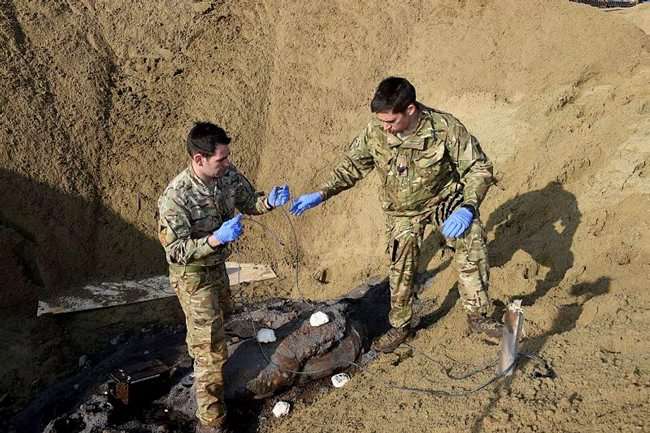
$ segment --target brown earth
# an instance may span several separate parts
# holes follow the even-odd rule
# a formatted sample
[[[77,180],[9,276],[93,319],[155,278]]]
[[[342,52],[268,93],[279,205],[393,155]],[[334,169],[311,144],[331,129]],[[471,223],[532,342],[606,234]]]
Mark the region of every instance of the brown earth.
[[[105,345],[110,336],[152,321],[179,321],[178,309],[171,301],[54,318],[34,319],[37,298],[89,280],[126,278],[164,272],[164,261],[155,236],[156,197],[186,162],[182,141],[193,120],[205,119],[221,123],[233,136],[234,163],[262,190],[286,181],[297,194],[314,189],[326,176],[338,154],[369,118],[368,102],[379,79],[391,74],[405,75],[416,85],[421,102],[456,114],[480,140],[495,163],[499,180],[481,209],[489,231],[493,297],[504,302],[514,297],[525,299],[527,323],[525,350],[539,353],[552,363],[558,378],[535,378],[532,363],[494,391],[454,399],[404,392],[388,385],[424,386],[430,378],[434,388],[451,389],[453,384],[424,353],[448,366],[460,368],[484,364],[495,356],[496,348],[466,334],[463,314],[455,304],[454,274],[448,258],[436,253],[434,236],[427,245],[427,270],[437,278],[420,296],[441,304],[441,319],[416,336],[414,357],[383,356],[341,390],[327,392],[308,404],[297,401],[290,417],[263,425],[265,431],[369,432],[646,431],[650,425],[649,274],[650,147],[650,4],[619,11],[606,11],[564,1],[464,0],[366,2],[196,1],[0,1],[0,280],[0,342],[0,404],[16,409],[33,393],[76,364],[78,355]],[[377,179],[372,175],[363,184],[293,221],[299,237],[302,264],[299,289],[293,286],[289,252],[279,250],[269,234],[250,224],[236,259],[271,262],[282,278],[254,295],[334,298],[371,275],[385,273],[383,221],[377,200]],[[292,233],[281,213],[258,219],[285,239]],[[309,274],[326,268],[328,284],[316,283]]]

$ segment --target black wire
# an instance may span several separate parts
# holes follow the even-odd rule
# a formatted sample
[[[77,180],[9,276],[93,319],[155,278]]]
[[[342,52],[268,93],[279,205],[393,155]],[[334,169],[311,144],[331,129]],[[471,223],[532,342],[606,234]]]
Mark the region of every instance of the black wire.
[[[306,298],[300,287],[299,281],[300,263],[298,251],[298,238],[296,229],[285,208],[281,206],[281,210],[292,232],[293,238],[293,246],[295,254],[291,254],[292,252],[283,240],[268,226],[248,216],[244,216],[245,219],[258,225],[278,243],[287,253],[293,260],[291,264],[293,265],[295,270],[294,274],[295,278],[295,284],[296,290],[301,300],[309,304],[313,304],[313,302]]]
[[[452,375],[450,371],[454,368],[452,367],[445,370],[447,377],[453,380],[463,380],[471,377],[488,369],[497,366],[498,360],[493,362],[482,367],[477,368],[466,373],[461,375]]]
[[[436,396],[459,397],[470,395],[479,392],[500,379],[510,374],[517,366],[521,358],[526,358],[537,362],[544,365],[549,371],[553,371],[546,360],[535,354],[519,352],[511,364],[502,372],[494,376],[486,382],[476,388],[470,389],[466,389],[457,392],[444,390],[419,388],[401,386],[397,386],[393,384],[389,384],[390,387],[405,391],[423,393]],[[430,380],[425,377],[425,379]]]
[[[290,255],[293,259],[293,264],[295,268],[295,279],[296,289],[301,298],[305,298],[303,294],[300,292],[299,281],[299,255],[298,251],[299,247],[297,233],[293,224],[285,208],[283,206],[281,210],[288,224],[292,231],[294,244],[293,246],[294,250],[295,256]]]
[[[423,393],[436,396],[459,397],[470,395],[486,388],[493,383],[509,374],[516,367],[519,357],[519,353],[518,355],[508,368],[502,372],[494,376],[489,380],[476,388],[470,389],[465,389],[457,392],[444,390],[419,388],[390,385],[392,388],[405,391]]]
[[[444,371],[448,378],[455,380],[463,380],[473,376],[489,368],[496,366],[498,361],[493,362],[485,366],[481,367],[459,376],[451,374],[453,367],[447,367],[440,361],[432,357],[426,353],[418,349],[412,345],[408,343],[403,343],[403,344],[422,356],[439,365],[442,370]],[[452,359],[455,363],[456,361]]]
[[[244,220],[252,222],[259,225],[261,227],[265,230],[267,234],[271,235],[278,244],[284,248],[285,247],[286,247],[285,243],[271,230],[264,224],[248,216],[244,216]]]

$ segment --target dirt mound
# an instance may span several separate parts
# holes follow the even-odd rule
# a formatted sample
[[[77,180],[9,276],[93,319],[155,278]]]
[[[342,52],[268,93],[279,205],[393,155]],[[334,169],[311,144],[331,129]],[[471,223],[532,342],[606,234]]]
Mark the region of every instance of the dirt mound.
[[[38,381],[73,365],[78,354],[98,343],[72,337],[94,333],[102,335],[149,320],[176,320],[178,313],[170,302],[150,309],[126,308],[99,315],[33,321],[36,296],[94,279],[114,279],[164,273],[164,260],[155,236],[156,197],[185,163],[183,139],[192,121],[203,118],[221,123],[232,133],[234,161],[262,189],[287,181],[296,194],[314,189],[326,177],[338,154],[369,118],[368,102],[378,81],[391,73],[409,77],[425,104],[454,113],[471,129],[495,163],[499,180],[480,210],[489,230],[494,296],[504,301],[516,295],[527,305],[528,331],[527,350],[540,351],[554,363],[559,378],[542,380],[522,375],[496,393],[468,397],[464,406],[386,388],[384,383],[416,381],[438,368],[420,355],[402,362],[386,357],[342,392],[327,394],[309,407],[297,406],[292,417],[268,428],[280,432],[312,427],[318,431],[381,431],[389,421],[396,431],[432,429],[439,430],[502,431],[507,422],[523,431],[629,431],[648,422],[650,359],[646,344],[650,298],[645,277],[650,269],[648,239],[650,106],[649,5],[610,12],[566,1],[524,2],[518,1],[352,2],[144,2],[78,0],[54,3],[25,0],[0,3],[0,247],[3,323],[0,339],[6,347],[1,383],[14,402],[42,386]],[[377,201],[377,179],[373,177],[294,222],[300,241],[301,280],[295,289],[287,255],[260,226],[249,226],[237,259],[272,262],[282,279],[263,293],[330,298],[342,294],[369,275],[385,273],[383,219]],[[465,336],[462,313],[455,307],[454,275],[447,257],[438,256],[435,236],[426,243],[427,270],[437,278],[421,295],[441,303],[441,320],[417,337],[415,347],[444,361],[446,355],[470,366],[491,357],[493,349]],[[279,236],[289,239],[292,231],[281,213],[259,219]],[[309,274],[326,268],[328,285],[316,282]],[[37,368],[26,361],[43,360]]]

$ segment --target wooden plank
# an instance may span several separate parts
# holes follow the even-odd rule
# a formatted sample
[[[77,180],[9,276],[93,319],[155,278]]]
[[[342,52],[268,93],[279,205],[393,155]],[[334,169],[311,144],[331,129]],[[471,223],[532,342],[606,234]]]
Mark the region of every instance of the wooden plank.
[[[176,296],[171,287],[167,275],[162,275],[144,279],[97,283],[67,290],[63,293],[49,299],[39,300],[37,312],[37,317],[46,314],[58,314],[124,305]],[[246,263],[226,262],[226,268],[231,286],[235,286],[241,283],[266,280],[278,277],[269,265]]]
[[[261,281],[276,278],[278,278],[270,266],[266,265],[246,263],[226,262],[226,267],[230,283],[231,286],[235,286],[240,283],[256,281]]]

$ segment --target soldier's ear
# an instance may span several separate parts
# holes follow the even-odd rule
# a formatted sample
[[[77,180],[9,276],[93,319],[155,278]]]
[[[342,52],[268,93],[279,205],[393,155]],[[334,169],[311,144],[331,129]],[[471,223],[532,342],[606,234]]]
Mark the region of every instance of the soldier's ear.
[[[406,113],[410,116],[414,115],[417,110],[417,108],[415,104],[409,104],[406,109]]]
[[[191,158],[195,164],[199,166],[203,166],[203,156],[199,153],[195,153]]]

